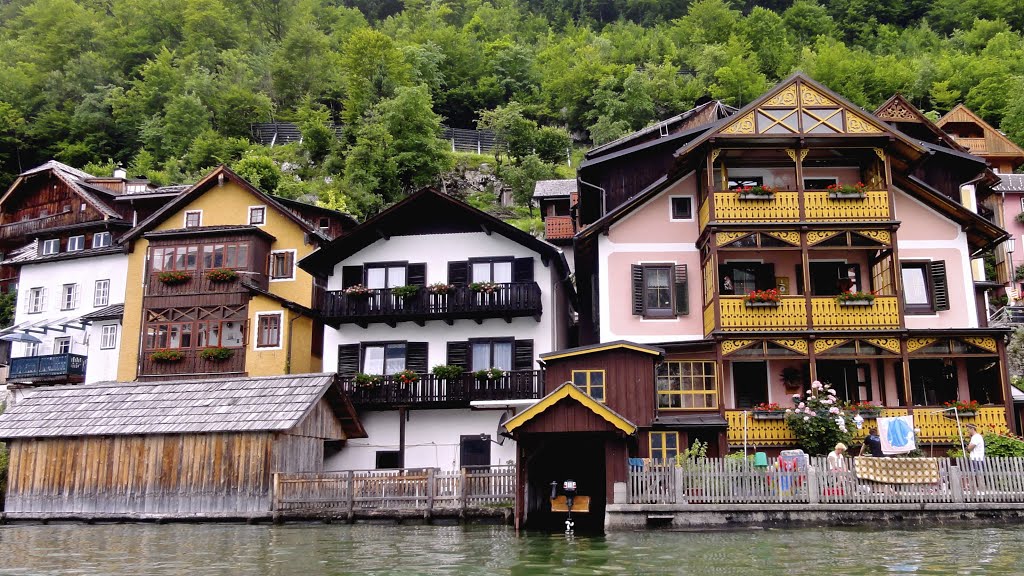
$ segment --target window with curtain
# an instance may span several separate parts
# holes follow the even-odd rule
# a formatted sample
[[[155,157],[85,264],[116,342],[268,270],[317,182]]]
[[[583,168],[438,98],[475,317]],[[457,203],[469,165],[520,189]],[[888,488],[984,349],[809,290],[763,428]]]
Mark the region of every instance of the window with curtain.
[[[392,375],[405,369],[406,359],[406,342],[398,343],[376,344],[364,344],[362,373],[380,375]]]
[[[505,283],[509,283],[513,281],[513,264],[511,259],[506,260],[480,261],[471,261],[471,281],[477,283],[482,282]]]
[[[472,371],[484,370],[491,368],[498,368],[505,371],[514,370],[514,364],[513,356],[514,350],[514,342],[510,340],[475,340],[471,342]]]
[[[407,268],[405,264],[399,265],[368,265],[366,268],[366,287],[373,289],[392,288],[407,285],[406,272]]]

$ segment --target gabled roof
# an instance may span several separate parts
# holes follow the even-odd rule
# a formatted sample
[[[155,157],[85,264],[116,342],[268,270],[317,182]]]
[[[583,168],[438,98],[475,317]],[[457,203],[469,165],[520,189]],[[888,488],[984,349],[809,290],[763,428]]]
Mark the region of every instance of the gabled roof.
[[[558,179],[556,180],[538,180],[535,185],[535,189],[533,194],[533,198],[547,198],[560,197],[569,198],[571,194],[577,191],[577,181],[574,179]]]
[[[183,192],[134,228],[120,238],[121,242],[133,241],[186,206],[190,202],[221,182],[225,179],[231,180],[294,222],[314,238],[324,241],[329,240],[320,230],[311,223],[297,216],[294,212],[283,205],[274,198],[253,186],[243,178],[224,165],[220,165],[199,181]]]
[[[637,431],[637,426],[604,404],[595,400],[590,396],[570,382],[566,382],[550,393],[539,400],[531,407],[501,423],[500,427],[504,430],[503,434],[512,434],[516,429],[550,409],[561,400],[569,399],[580,404],[626,435],[632,435]]]
[[[303,374],[299,375],[247,378],[94,384],[38,388],[29,392],[0,415],[0,438],[72,437],[77,436],[286,431],[300,423],[319,400],[329,394],[339,398],[328,398],[340,418],[347,415],[338,409],[340,395],[334,384],[334,374]]]
[[[433,189],[425,188],[413,194],[352,229],[349,233],[334,240],[302,259],[298,266],[311,273],[331,274],[336,264],[381,239],[388,239],[393,236],[407,236],[477,232],[496,233],[528,248],[556,266],[558,279],[564,281],[569,278],[569,269],[563,252],[555,246],[448,195]]]
[[[1000,173],[999,176],[1001,182],[993,188],[998,192],[1024,192],[1024,174],[1004,174]]]
[[[54,176],[62,181],[88,204],[105,216],[111,218],[121,218],[118,213],[84,185],[84,180],[95,177],[82,171],[55,160],[50,161],[21,173],[9,187],[0,200],[1,206],[22,182],[40,173],[51,171]]]
[[[851,136],[888,136],[919,153],[925,152],[918,143],[899,132],[890,128],[886,123],[798,71],[734,114],[720,121],[714,126],[675,152],[677,157],[685,155],[713,137],[758,137],[768,139],[810,138],[840,134]]]
[[[661,357],[665,355],[665,350],[661,348],[636,343],[623,340],[607,342],[591,345],[558,350],[538,355],[542,361],[546,361],[568,357],[584,355],[618,349],[635,351]]]
[[[124,303],[114,304],[79,317],[79,320],[85,323],[96,321],[119,319],[123,318],[124,308]]]
[[[943,131],[933,122],[925,116],[914,106],[899,93],[896,93],[878,108],[875,112],[875,116],[894,125],[898,128],[900,124],[910,124],[919,125],[933,135],[935,139],[933,143],[942,144],[956,151],[963,152],[969,152],[966,148],[957,143],[951,136]]]
[[[973,123],[982,128],[986,142],[986,150],[973,152],[990,156],[997,156],[1018,158],[1024,161],[1024,150],[998,130],[986,122],[978,115],[962,104],[958,104],[935,123],[941,128],[948,124],[966,122]]]
[[[679,114],[651,125],[607,143],[595,147],[585,152],[585,157],[589,159],[597,157],[618,149],[639,144],[647,140],[657,132],[660,137],[670,136],[682,131],[709,125],[736,112],[737,108],[725,104],[717,100],[711,100],[696,105],[692,108]]]

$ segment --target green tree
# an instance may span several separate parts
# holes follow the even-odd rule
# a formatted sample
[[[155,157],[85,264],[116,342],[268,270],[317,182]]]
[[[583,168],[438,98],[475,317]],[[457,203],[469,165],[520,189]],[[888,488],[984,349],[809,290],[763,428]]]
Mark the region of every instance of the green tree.
[[[521,206],[531,206],[531,201],[537,180],[551,179],[557,176],[556,172],[553,167],[545,163],[540,157],[531,154],[523,158],[518,165],[502,166],[498,172],[498,177],[512,189],[514,202]]]
[[[398,88],[394,98],[381,102],[378,107],[381,120],[391,137],[391,153],[395,163],[397,181],[403,192],[409,192],[438,180],[439,175],[454,165],[446,142],[440,139],[440,117],[432,111],[432,103],[427,86],[419,86]]]
[[[360,29],[351,35],[345,45],[339,66],[345,86],[346,94],[343,103],[343,120],[346,127],[357,127],[366,113],[376,104],[382,100],[393,96],[399,87],[407,84],[411,76],[411,70],[393,40],[382,33],[371,29]]]
[[[335,134],[330,122],[330,114],[326,107],[314,103],[307,97],[303,102],[298,112],[298,125],[302,135],[302,147],[306,152],[310,161],[317,164],[321,163],[331,151],[334,144]]]
[[[822,6],[815,0],[796,0],[782,15],[784,24],[798,45],[809,45],[818,35],[831,36],[834,32],[835,24],[827,9]]]
[[[271,157],[254,151],[246,154],[230,168],[254,186],[269,194],[275,194],[282,179],[282,171]]]
[[[524,108],[521,104],[511,101],[508,105],[481,112],[477,128],[494,131],[496,138],[503,143],[510,157],[517,160],[526,156],[533,152],[538,127],[536,122],[524,116]]]

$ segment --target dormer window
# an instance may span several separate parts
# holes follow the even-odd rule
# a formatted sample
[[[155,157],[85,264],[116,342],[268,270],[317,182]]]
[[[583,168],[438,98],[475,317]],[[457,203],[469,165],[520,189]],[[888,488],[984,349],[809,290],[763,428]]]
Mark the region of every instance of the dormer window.
[[[100,232],[93,235],[92,248],[96,248],[107,247],[111,245],[111,236],[110,232]]]
[[[67,252],[79,251],[83,250],[85,246],[85,235],[79,235],[77,236],[68,237]]]
[[[51,239],[47,240],[44,240],[42,244],[42,255],[50,255],[59,253],[60,243],[59,239]]]
[[[255,226],[263,226],[266,222],[266,206],[251,206],[249,209],[249,224]]]

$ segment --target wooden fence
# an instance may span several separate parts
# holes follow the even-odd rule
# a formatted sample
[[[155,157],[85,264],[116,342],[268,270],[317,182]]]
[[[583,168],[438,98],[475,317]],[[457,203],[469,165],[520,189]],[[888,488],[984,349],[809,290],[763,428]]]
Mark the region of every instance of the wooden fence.
[[[970,462],[964,459],[936,459],[937,482],[897,484],[871,481],[857,478],[855,460],[847,457],[844,471],[830,471],[824,458],[814,458],[790,471],[773,466],[758,467],[748,460],[702,459],[670,464],[649,464],[630,468],[627,483],[628,504],[763,504],[780,503],[835,504],[867,503],[878,504],[935,503],[970,503],[987,502],[1024,503],[1024,458],[989,458],[982,462]]]
[[[465,467],[458,471],[441,471],[435,468],[311,473],[275,473],[273,510],[275,514],[353,514],[363,512],[392,510],[407,511],[465,510],[469,508],[511,507],[515,497],[516,470],[514,466]]]

